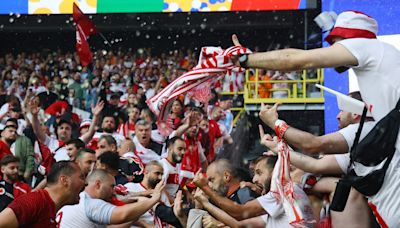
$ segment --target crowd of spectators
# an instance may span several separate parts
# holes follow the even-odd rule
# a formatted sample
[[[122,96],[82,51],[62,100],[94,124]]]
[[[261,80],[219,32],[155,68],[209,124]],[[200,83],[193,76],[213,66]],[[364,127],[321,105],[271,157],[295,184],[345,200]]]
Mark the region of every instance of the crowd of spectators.
[[[269,190],[272,174],[277,158],[263,155],[265,149],[245,158],[246,167],[238,167],[230,161],[219,156],[226,146],[236,144],[231,136],[234,132],[232,108],[233,104],[232,96],[218,94],[224,91],[242,91],[244,84],[244,74],[227,74],[213,88],[208,104],[200,104],[186,95],[174,100],[167,122],[173,127],[172,133],[166,136],[161,133],[155,117],[145,102],[175,79],[196,65],[196,53],[177,51],[157,56],[151,54],[151,49],[141,49],[134,51],[96,51],[93,63],[86,67],[81,67],[75,53],[55,52],[8,54],[0,58],[1,79],[0,84],[0,158],[1,162],[0,201],[0,211],[9,218],[4,224],[27,227],[99,227],[118,224],[123,227],[193,227],[200,225],[204,227],[221,227],[225,224],[232,227],[250,226],[289,227],[288,218],[281,205]],[[317,218],[323,200],[317,199],[313,209],[303,190],[296,185],[294,193],[304,196],[301,210],[307,222],[312,222]],[[261,80],[277,79],[296,74],[262,71],[259,76]],[[259,98],[276,97],[269,91],[273,86],[260,84]],[[294,180],[301,182],[299,177],[303,172],[293,167]],[[295,158],[294,166],[308,170]],[[272,142],[265,140],[261,143],[273,148]],[[235,140],[241,140],[241,136],[237,135]],[[244,155],[250,151],[242,151]],[[304,187],[309,185],[303,181]],[[306,227],[314,226],[310,223]]]

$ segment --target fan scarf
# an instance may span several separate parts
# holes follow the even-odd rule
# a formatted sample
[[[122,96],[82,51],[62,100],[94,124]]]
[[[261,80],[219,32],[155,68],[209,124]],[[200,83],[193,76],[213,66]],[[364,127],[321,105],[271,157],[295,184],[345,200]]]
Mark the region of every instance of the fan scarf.
[[[198,63],[192,70],[184,74],[172,82],[156,95],[147,100],[146,102],[151,110],[158,118],[157,124],[160,131],[164,135],[168,135],[169,131],[165,132],[165,128],[168,128],[167,119],[171,109],[173,102],[179,95],[189,93],[195,99],[203,103],[207,100],[204,97],[204,90],[207,89],[209,93],[211,87],[219,78],[227,73],[234,72],[243,72],[244,68],[237,67],[231,59],[232,56],[237,56],[251,53],[250,49],[238,46],[234,46],[224,50],[218,47],[202,47]]]
[[[284,121],[278,120],[275,124],[275,132],[278,138],[278,158],[272,174],[271,185],[270,191],[274,193],[274,195],[278,201],[283,204],[284,210],[289,220],[290,225],[297,227],[307,227],[307,223],[312,223],[315,221],[306,221],[305,217],[306,217],[301,209],[302,207],[302,201],[297,194],[295,194],[294,188],[294,184],[290,176],[290,159],[289,152],[294,150],[283,140],[283,135],[289,127]]]

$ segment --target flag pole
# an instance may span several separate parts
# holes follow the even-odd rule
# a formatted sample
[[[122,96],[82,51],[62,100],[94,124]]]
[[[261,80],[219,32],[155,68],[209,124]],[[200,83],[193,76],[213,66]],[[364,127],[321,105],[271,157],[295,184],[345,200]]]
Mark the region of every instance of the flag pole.
[[[107,43],[109,47],[112,47],[110,43],[106,38],[100,31],[99,34],[103,40]]]

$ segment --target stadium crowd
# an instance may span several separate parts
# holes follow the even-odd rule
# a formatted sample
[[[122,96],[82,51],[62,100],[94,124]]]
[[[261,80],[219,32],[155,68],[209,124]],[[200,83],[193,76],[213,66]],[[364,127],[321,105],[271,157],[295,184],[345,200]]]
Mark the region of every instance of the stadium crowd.
[[[386,179],[379,193],[367,199],[353,188],[343,212],[330,211],[329,206],[339,177],[348,171],[352,161],[349,155],[361,115],[342,110],[338,115],[340,131],[319,137],[294,128],[278,118],[277,106],[262,106],[259,114],[261,121],[297,150],[316,155],[312,156],[290,150],[291,175],[295,184],[291,188],[297,207],[289,208],[287,202],[280,201],[272,189],[276,185],[274,177],[280,157],[280,139],[264,133],[264,128],[260,124],[259,131],[262,150],[257,152],[241,151],[245,156],[245,167],[240,167],[219,155],[236,142],[232,138],[236,130],[233,125],[232,98],[217,93],[226,90],[242,90],[244,75],[229,75],[216,85],[208,104],[201,104],[184,95],[174,101],[168,119],[173,131],[168,135],[163,135],[156,122],[156,118],[145,102],[174,80],[197,64],[193,53],[189,51],[152,56],[149,49],[141,49],[136,52],[128,51],[109,52],[97,51],[92,65],[81,67],[76,54],[57,52],[8,54],[0,58],[1,83],[0,88],[0,118],[1,124],[0,151],[1,168],[0,195],[0,227],[250,227],[349,227],[375,227],[396,227],[397,200],[388,204],[388,193],[399,184],[393,167],[389,166],[387,176],[393,185],[389,187]],[[245,67],[284,71],[320,67],[355,66],[362,68],[375,61],[365,57],[368,53],[353,41],[363,42],[379,51],[382,45],[375,39],[364,39],[363,33],[352,37],[344,34],[333,34],[332,47],[306,51],[292,49],[245,55],[246,59],[232,59],[236,64]],[[373,104],[372,117],[367,117],[361,135],[362,139],[392,107],[382,107],[369,92],[369,87],[360,83],[361,91],[348,94],[353,98]],[[361,13],[345,12],[342,20],[361,20],[369,25],[377,22]],[[392,57],[399,57],[399,52],[385,45]],[[398,164],[398,156],[394,156],[391,164]],[[234,45],[241,46],[234,35]],[[399,99],[395,89],[392,98]],[[390,210],[382,202],[393,206]],[[297,220],[290,225],[294,216]],[[328,55],[330,60],[322,61]],[[390,106],[396,103],[390,100]]]

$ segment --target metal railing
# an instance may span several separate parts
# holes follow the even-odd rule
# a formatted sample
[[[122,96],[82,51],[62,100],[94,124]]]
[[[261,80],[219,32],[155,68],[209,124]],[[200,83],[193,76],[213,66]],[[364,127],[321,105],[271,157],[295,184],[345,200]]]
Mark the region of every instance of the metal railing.
[[[308,88],[311,84],[323,84],[323,71],[319,68],[316,72],[316,78],[307,78],[309,72],[305,69],[302,73],[301,79],[291,80],[259,80],[259,70],[256,70],[254,80],[249,80],[249,71],[246,71],[246,81],[243,93],[245,105],[248,104],[274,103],[279,102],[288,104],[293,103],[324,103],[324,97],[321,91],[316,92],[316,91],[311,92]],[[260,89],[259,91],[261,85],[270,85],[273,87],[274,84],[281,84],[285,82],[288,86],[284,88],[274,88],[268,89],[270,96],[268,97],[260,97]],[[274,98],[273,93],[278,91],[285,92],[287,96],[282,98]]]
[[[288,104],[323,104],[324,100],[323,91],[310,91],[309,87],[315,85],[316,83],[323,84],[324,77],[323,74],[323,70],[319,69],[314,72],[305,70],[302,72],[301,79],[291,80],[259,80],[259,70],[256,70],[254,80],[249,80],[250,70],[246,71],[244,91],[235,92],[222,92],[219,94],[233,96],[242,94],[244,102],[242,107],[236,107],[230,109],[235,114],[234,121],[234,126],[241,116],[246,110],[246,106],[251,105],[258,105],[262,103],[268,103],[270,104],[278,102]],[[262,92],[269,94],[268,98],[260,96],[260,86],[264,85],[268,84],[270,88]],[[288,97],[280,98],[274,98],[273,93],[278,91],[285,92]],[[273,84],[278,84],[285,83],[289,86],[283,88],[274,88]],[[316,77],[308,78],[309,73]]]

